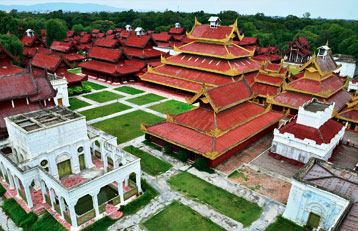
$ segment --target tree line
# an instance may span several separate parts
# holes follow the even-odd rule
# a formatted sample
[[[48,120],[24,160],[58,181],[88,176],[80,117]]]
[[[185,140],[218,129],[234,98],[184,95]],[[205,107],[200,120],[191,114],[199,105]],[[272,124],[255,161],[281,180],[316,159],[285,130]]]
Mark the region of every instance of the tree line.
[[[55,39],[60,40],[65,38],[65,32],[69,29],[78,32],[85,31],[89,32],[93,29],[100,29],[105,32],[107,30],[117,28],[124,28],[128,23],[132,28],[141,27],[147,30],[154,30],[157,32],[168,31],[177,21],[183,26],[190,30],[194,23],[194,17],[197,17],[198,21],[206,23],[211,14],[200,11],[191,13],[167,11],[163,12],[137,12],[132,10],[112,13],[107,12],[89,13],[55,11],[47,14],[28,12],[18,12],[14,10],[9,13],[0,12],[0,30],[1,34],[10,33],[21,38],[18,28],[19,26],[25,29],[31,28],[38,34],[44,27],[48,32],[48,43]],[[358,21],[315,19],[311,19],[309,13],[306,13],[301,17],[290,15],[286,17],[270,17],[266,16],[262,13],[258,13],[254,15],[242,15],[235,11],[223,11],[216,15],[220,17],[222,25],[230,25],[237,19],[239,28],[247,37],[258,37],[262,46],[276,46],[282,51],[288,48],[288,43],[294,39],[297,35],[305,37],[311,45],[311,51],[314,52],[316,48],[324,44],[328,41],[333,53],[338,53],[352,55],[358,59]]]

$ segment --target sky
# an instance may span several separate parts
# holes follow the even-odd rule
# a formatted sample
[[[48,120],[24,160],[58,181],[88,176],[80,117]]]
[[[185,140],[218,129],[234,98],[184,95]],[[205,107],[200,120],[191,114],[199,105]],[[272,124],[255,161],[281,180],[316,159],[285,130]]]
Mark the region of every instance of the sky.
[[[202,10],[209,13],[216,13],[225,10],[233,10],[238,12],[241,14],[255,14],[259,12],[269,16],[286,16],[292,14],[300,17],[306,12],[311,12],[311,18],[315,18],[319,17],[333,19],[353,19],[358,20],[358,0],[294,0],[296,1],[288,0],[129,0],[103,0],[99,1],[91,0],[11,0],[0,0],[0,4],[7,5],[27,5],[39,3],[58,2],[85,3],[94,3],[112,6],[120,8],[125,8],[137,10],[147,10],[162,11],[167,9],[169,10],[190,12]]]

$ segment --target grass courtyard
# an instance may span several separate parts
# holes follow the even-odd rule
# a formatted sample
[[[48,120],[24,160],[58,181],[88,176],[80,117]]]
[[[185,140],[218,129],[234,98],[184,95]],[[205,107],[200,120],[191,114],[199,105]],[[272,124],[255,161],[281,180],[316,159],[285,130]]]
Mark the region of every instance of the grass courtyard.
[[[95,83],[88,81],[84,81],[86,82],[82,82],[83,87],[84,86],[88,85],[86,86],[90,86],[93,88],[91,89],[98,90],[105,89],[106,87]]]
[[[90,120],[104,116],[110,115],[115,113],[130,109],[131,107],[121,103],[115,102],[117,103],[114,103],[102,106],[87,110],[79,112],[81,114],[85,116],[86,116],[86,120]]]
[[[276,221],[269,226],[265,231],[302,231],[304,230],[303,227],[300,226],[280,216],[278,216]]]
[[[150,231],[179,231],[183,230],[190,231],[205,231],[209,230],[212,231],[221,230],[225,230],[225,229],[212,222],[210,219],[204,217],[189,207],[182,204],[177,201],[174,201],[160,212],[142,224]]]
[[[76,98],[69,98],[69,101],[70,105],[69,109],[74,110],[84,107],[92,105],[88,103]]]
[[[176,115],[189,110],[193,108],[195,108],[195,106],[189,105],[186,103],[174,100],[168,100],[168,101],[149,107],[149,108],[153,110],[161,113],[166,114],[167,110],[170,114],[172,114]]]
[[[107,91],[103,91],[95,93],[82,96],[84,97],[97,102],[100,103],[108,102],[109,101],[114,100],[125,97],[122,95]]]
[[[132,95],[141,94],[139,93],[144,93],[144,91],[131,87],[127,86],[123,86],[121,87],[115,88],[114,90],[125,93]]]
[[[155,176],[156,176],[165,172],[169,170],[172,166],[172,165],[160,159],[155,157],[150,154],[139,149],[131,145],[123,148],[126,151],[140,158],[141,158],[141,166],[142,170],[150,175]]]
[[[174,176],[168,180],[168,183],[175,189],[188,195],[194,199],[196,199],[206,204],[207,204],[221,213],[241,223],[246,227],[252,224],[255,220],[257,220],[262,212],[262,208],[256,204],[248,201],[242,198],[230,193],[221,188],[215,186],[187,172],[183,172],[179,174]]]
[[[151,93],[148,94],[144,95],[130,99],[126,100],[129,102],[140,106],[143,105],[155,102],[166,98],[161,96]]]
[[[163,120],[161,117],[139,110],[132,112],[99,122],[92,124],[93,126],[106,132],[112,135],[117,137],[118,143],[123,143],[143,135],[143,133],[140,129],[140,123],[142,122],[146,124],[153,124],[159,122]]]

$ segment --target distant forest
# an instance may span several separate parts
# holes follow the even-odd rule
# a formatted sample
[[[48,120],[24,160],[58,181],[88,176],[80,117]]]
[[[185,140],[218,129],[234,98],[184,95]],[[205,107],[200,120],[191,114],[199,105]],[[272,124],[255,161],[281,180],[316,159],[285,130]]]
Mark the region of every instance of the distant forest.
[[[320,19],[311,19],[309,13],[305,13],[302,17],[298,17],[291,15],[285,17],[268,17],[261,13],[254,15],[241,15],[237,12],[233,11],[223,11],[216,15],[221,18],[221,25],[232,25],[237,18],[239,28],[247,37],[258,37],[260,42],[261,46],[277,46],[282,52],[287,48],[287,44],[294,39],[297,35],[305,37],[311,45],[311,52],[328,41],[333,53],[349,54],[358,58],[358,21],[332,20]],[[65,29],[78,31],[90,31],[95,28],[104,31],[118,27],[123,29],[125,25],[130,24],[132,28],[141,27],[147,30],[154,30],[157,32],[168,31],[177,21],[189,30],[191,29],[194,23],[194,17],[197,17],[198,21],[206,24],[208,19],[212,15],[202,11],[190,13],[168,11],[162,12],[135,12],[134,10],[112,13],[105,12],[93,13],[66,12],[56,11],[46,14],[26,12],[18,12],[14,10],[9,13],[0,12],[0,31],[3,35],[9,31],[15,35],[21,37],[18,33],[18,25],[26,29],[30,28],[39,34],[41,29],[46,28],[46,21],[53,19],[58,19]]]

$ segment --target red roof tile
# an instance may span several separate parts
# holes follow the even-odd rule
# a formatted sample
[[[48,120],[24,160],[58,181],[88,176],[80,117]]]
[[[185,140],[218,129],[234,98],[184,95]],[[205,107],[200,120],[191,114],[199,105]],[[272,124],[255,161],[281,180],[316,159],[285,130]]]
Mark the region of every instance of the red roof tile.
[[[125,54],[128,56],[133,57],[131,56],[136,57],[144,59],[146,58],[161,57],[159,56],[166,54],[163,52],[159,51],[152,48],[146,48],[142,49],[134,48],[125,47],[124,50]]]
[[[75,53],[71,53],[69,54],[65,54],[63,55],[65,59],[67,59],[69,62],[80,61],[84,60],[86,57],[82,55]]]
[[[249,86],[250,85],[254,82],[254,77],[256,77],[258,72],[256,70],[255,72],[247,73],[244,74],[244,77],[245,79]]]
[[[337,112],[341,111],[344,108],[345,104],[351,100],[351,96],[348,92],[343,89],[339,91],[338,92],[331,96],[327,99],[327,102],[335,102],[335,108]]]
[[[67,31],[67,37],[73,37],[75,35],[75,31]]]
[[[110,48],[114,48],[118,45],[119,41],[114,39],[103,38],[99,38],[95,41],[95,45],[97,46]]]
[[[122,49],[118,50],[119,49],[111,49],[99,47],[93,47],[89,52],[88,56],[95,59],[112,62],[114,63],[118,61],[120,58],[122,54]]]
[[[185,28],[179,28],[171,27],[169,31],[170,35],[171,34],[181,35],[185,33]]]
[[[225,26],[219,26],[216,28],[212,28],[208,25],[195,25],[190,35],[196,38],[209,39],[224,39],[227,37],[226,36],[230,35],[234,28],[233,27]]]
[[[319,81],[317,81],[309,79],[302,78],[290,83],[290,86],[296,89],[300,90],[307,91],[315,93],[318,93],[322,91],[323,89]]]
[[[286,105],[293,106],[291,107],[297,108],[313,98],[312,96],[306,95],[301,94],[292,92],[284,92],[278,95],[279,96],[274,97],[274,100],[281,104]]]
[[[182,41],[185,36],[186,35],[173,35],[173,39],[177,41]]]
[[[50,49],[52,50],[59,51],[65,53],[69,52],[72,49],[73,45],[72,43],[68,43],[64,42],[54,41],[51,45]]]
[[[253,93],[250,88],[247,84],[245,80],[230,83],[210,89],[207,92],[213,103],[218,107],[223,108],[227,107],[231,105],[234,105],[244,100],[248,100],[252,95]]]
[[[256,37],[243,37],[241,41],[238,42],[239,45],[256,45],[258,42],[258,38]]]
[[[140,69],[134,66],[125,64],[123,63],[119,64],[115,64],[97,61],[95,60],[91,60],[89,61],[78,64],[80,65],[77,66],[87,69],[91,70],[95,72],[100,72],[109,74],[113,76],[118,76],[136,73],[140,71]]]
[[[93,28],[92,33],[96,34],[100,32],[100,30],[98,29],[94,29]]]
[[[37,88],[36,83],[31,75],[27,73],[20,73],[18,74],[6,76],[1,76],[0,79],[0,102],[12,99],[15,99],[28,97],[37,94]]]
[[[280,88],[275,86],[263,84],[262,83],[258,83],[256,82],[251,88],[254,93],[257,93],[264,96],[268,95],[273,96],[275,96],[280,90]]]
[[[77,75],[69,72],[66,70],[61,70],[56,72],[57,75],[66,79],[69,85],[71,85],[83,82],[84,81],[88,80],[88,77],[84,76]]]
[[[341,116],[347,119],[351,120],[358,121],[358,110],[353,108],[351,110],[345,111],[341,113],[340,112],[340,116]]]
[[[198,42],[194,42],[180,47],[179,50],[185,53],[188,52],[198,53],[204,55],[224,56],[229,55],[229,53],[237,57],[240,56],[250,56],[250,52],[236,45],[222,45],[203,43]]]
[[[61,57],[57,56],[50,55],[39,53],[37,53],[32,60],[31,63],[32,66],[37,67],[42,69],[46,69],[51,72],[55,72],[56,70],[56,69],[61,62],[62,61]]]
[[[30,102],[37,102],[43,100],[51,99],[56,96],[57,92],[54,90],[50,81],[45,73],[43,73],[35,77],[35,80],[38,91],[36,95],[32,96],[29,97]]]
[[[0,76],[10,75],[18,73],[24,71],[24,69],[20,67],[13,65],[9,64],[11,65],[2,65],[0,62]]]
[[[166,34],[168,35],[162,34],[153,34],[151,35],[154,41],[155,40],[157,42],[169,42],[172,37],[173,36]]]
[[[281,84],[284,80],[284,78],[277,77],[262,73],[261,74],[260,72],[256,78],[258,81],[263,82],[269,83],[277,85],[277,84]]]
[[[297,124],[297,120],[296,119],[284,126],[279,130],[282,134],[286,133],[293,134],[295,138],[303,140],[305,139],[309,139],[314,141],[319,145],[323,143],[326,144],[330,143],[331,139],[334,138],[344,125],[332,119],[330,119],[322,125],[319,129],[311,127],[306,126],[301,124]]]
[[[4,105],[2,104],[0,108],[0,128],[3,128],[0,130],[5,130],[6,132],[6,124],[4,118],[7,117],[19,114],[33,111],[41,109],[41,108],[40,104],[36,103],[28,104],[24,103],[15,105],[15,107],[13,108],[10,103],[6,105]]]
[[[142,36],[130,35],[126,41],[124,42],[125,46],[140,48],[144,48],[148,43],[150,40],[150,36]]]

